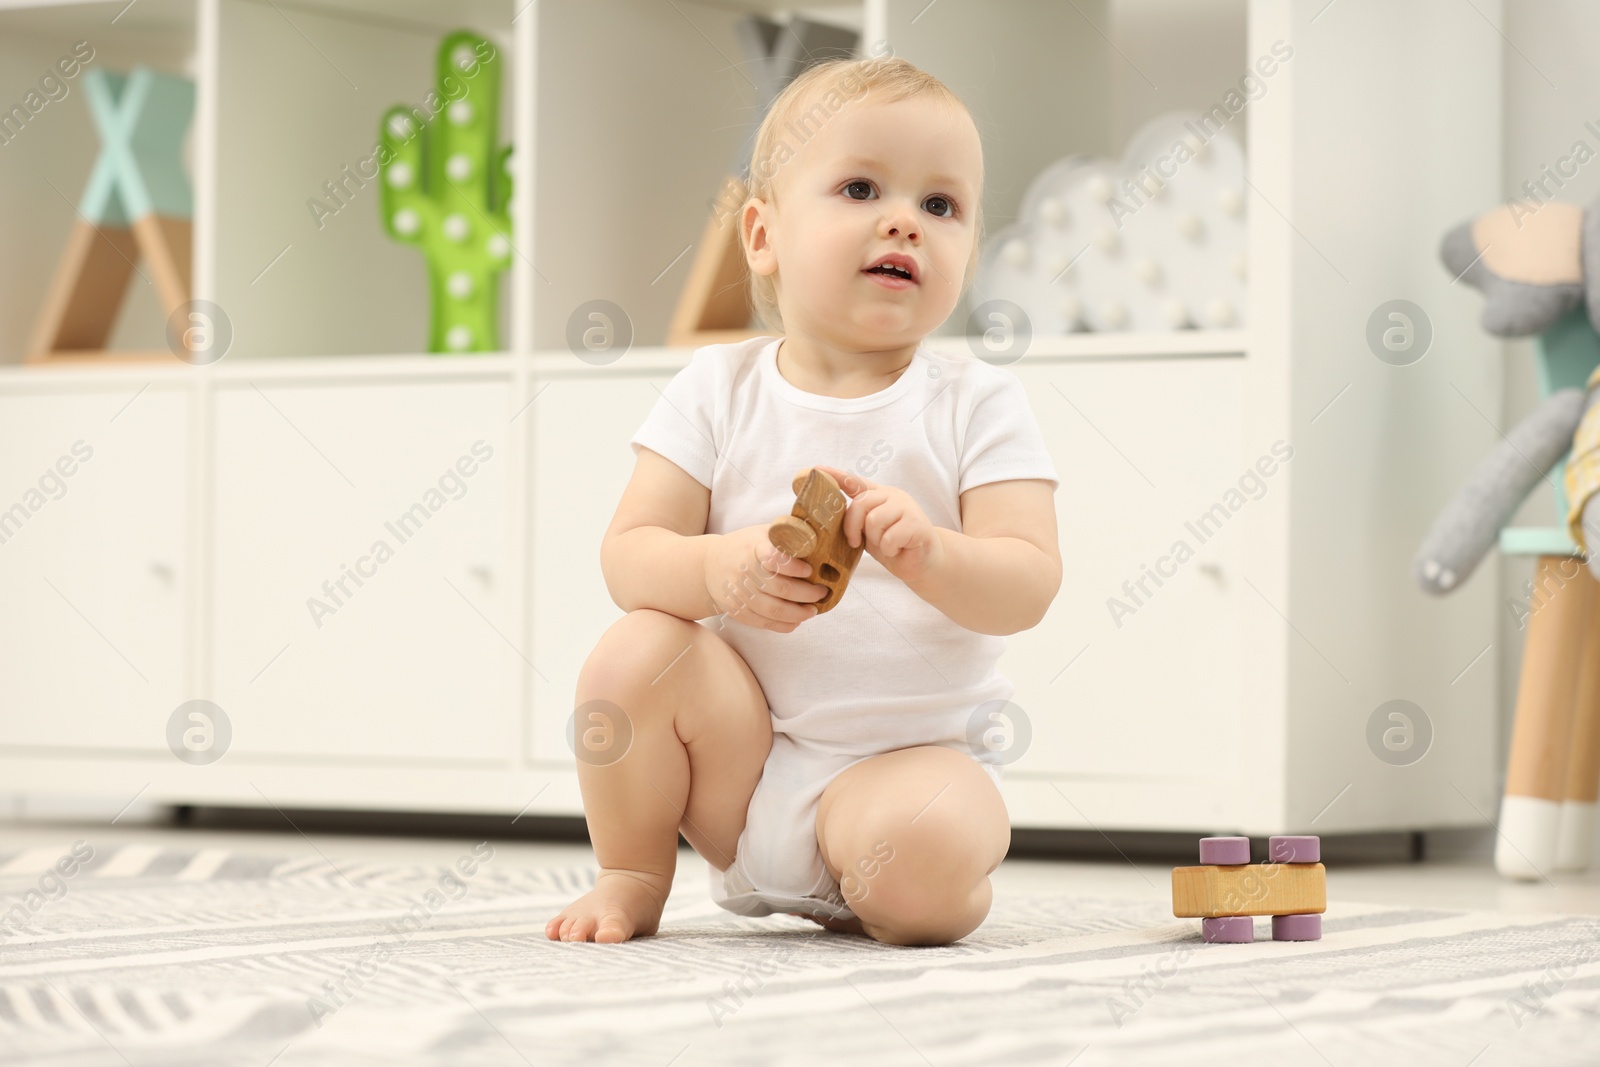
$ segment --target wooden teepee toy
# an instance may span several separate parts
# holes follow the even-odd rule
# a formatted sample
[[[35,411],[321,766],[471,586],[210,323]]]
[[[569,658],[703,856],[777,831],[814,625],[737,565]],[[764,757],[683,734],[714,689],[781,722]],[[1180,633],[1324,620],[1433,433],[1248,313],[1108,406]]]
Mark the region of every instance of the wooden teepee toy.
[[[667,338],[668,345],[693,347],[739,340],[769,332],[752,326],[753,310],[747,292],[748,275],[740,236],[739,211],[748,193],[745,178],[729,175],[721,184],[671,321]],[[783,88],[808,66],[825,59],[851,56],[859,41],[857,32],[795,16],[783,24],[753,13],[736,24],[748,71],[761,97],[760,113],[764,115]],[[750,127],[735,164],[740,174],[746,173],[758,122]]]
[[[28,361],[103,357],[172,358],[168,352],[113,352],[105,350],[129,281],[135,271],[154,288],[168,319],[190,300],[192,193],[181,159],[182,143],[193,111],[194,85],[187,80],[140,67],[125,75],[96,68],[84,72],[85,93],[102,142],[101,152],[76,211],[78,216],[41,307],[27,353]],[[136,266],[142,257],[147,271]]]

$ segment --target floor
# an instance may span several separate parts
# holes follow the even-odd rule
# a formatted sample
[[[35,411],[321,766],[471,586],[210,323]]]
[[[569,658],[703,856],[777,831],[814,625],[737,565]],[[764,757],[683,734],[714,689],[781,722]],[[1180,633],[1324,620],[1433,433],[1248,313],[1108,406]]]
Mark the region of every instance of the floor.
[[[819,1062],[897,1067],[1169,1067],[1369,1065],[1373,1067],[1594,1067],[1595,1023],[1600,1017],[1600,915],[1594,913],[1600,886],[1589,874],[1537,886],[1507,886],[1481,861],[1356,862],[1349,838],[1334,838],[1330,901],[1320,941],[1274,942],[1269,922],[1257,921],[1254,944],[1203,945],[1196,921],[1172,917],[1165,847],[1186,862],[1188,835],[1094,838],[1111,859],[1011,859],[997,872],[998,894],[984,924],[954,944],[908,949],[826,931],[787,915],[741,918],[710,902],[703,863],[686,852],[658,936],[614,946],[549,942],[543,922],[595,881],[587,843],[506,839],[478,821],[447,835],[389,835],[343,816],[319,833],[315,814],[294,812],[294,825],[219,823],[203,812],[196,826],[106,824],[107,820],[0,822],[0,1064],[118,1067],[484,1067],[505,1064],[637,1064],[641,1067],[808,1067]],[[85,874],[45,879],[62,856],[86,854]]]
[[[1350,863],[1329,865],[1328,896],[1332,900],[1379,904],[1540,913],[1600,914],[1600,870],[1552,875],[1546,882],[1520,883],[1500,878],[1485,855],[1401,863]],[[192,848],[220,847],[281,855],[320,856],[334,863],[343,858],[395,863],[450,863],[461,853],[462,836],[412,837],[313,832],[184,828],[156,822],[137,824],[72,821],[0,821],[0,853],[68,844],[82,837],[92,844],[138,844]],[[1049,859],[1008,857],[992,877],[996,893],[1032,896],[1066,892],[1170,902],[1170,872],[1175,863],[1127,859]],[[528,866],[593,864],[593,853],[585,843],[494,838],[497,855]],[[677,883],[698,892],[707,884],[705,862],[691,850],[680,850]]]
[[[223,822],[207,811],[191,826],[85,817],[0,821],[0,880],[7,926],[0,929],[0,1062],[85,1067],[472,1067],[511,1063],[628,1063],[698,1067],[871,1063],[881,1067],[1060,1067],[1237,1067],[1238,1063],[1428,1067],[1591,1067],[1600,1060],[1600,874],[1564,875],[1531,886],[1504,881],[1491,870],[1483,832],[1453,851],[1431,836],[1422,863],[1374,862],[1348,838],[1329,841],[1328,910],[1319,942],[1275,942],[1263,920],[1252,945],[1202,945],[1196,922],[1171,916],[1170,870],[1193,845],[1185,835],[1082,839],[1075,860],[1016,854],[995,872],[996,902],[978,930],[952,945],[903,949],[823,931],[795,917],[737,917],[710,902],[704,861],[685,849],[660,935],[620,946],[568,945],[544,938],[544,922],[593,883],[593,856],[586,842],[505,838],[505,823],[457,824],[432,837],[333,816],[241,814]],[[64,884],[36,874],[87,843],[94,848],[92,873]]]

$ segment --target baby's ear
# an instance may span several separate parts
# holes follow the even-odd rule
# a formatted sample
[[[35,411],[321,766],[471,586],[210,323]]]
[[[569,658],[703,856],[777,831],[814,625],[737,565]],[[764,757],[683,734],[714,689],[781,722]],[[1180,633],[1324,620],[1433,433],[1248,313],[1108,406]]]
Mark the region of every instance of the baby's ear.
[[[777,268],[776,256],[773,251],[763,209],[767,206],[761,199],[752,197],[746,200],[741,210],[739,220],[739,235],[741,248],[748,268],[755,273],[764,275],[774,273]]]

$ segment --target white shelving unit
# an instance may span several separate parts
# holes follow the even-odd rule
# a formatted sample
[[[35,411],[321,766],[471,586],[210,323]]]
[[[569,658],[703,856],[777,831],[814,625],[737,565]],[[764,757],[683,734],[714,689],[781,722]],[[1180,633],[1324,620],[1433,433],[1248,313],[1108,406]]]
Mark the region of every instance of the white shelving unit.
[[[737,69],[736,19],[766,3],[642,0],[440,3],[423,0],[141,0],[137,5],[0,3],[0,105],[77,39],[93,39],[104,63],[147,62],[197,79],[195,290],[230,314],[237,341],[218,364],[0,367],[0,517],[80,438],[95,455],[0,542],[0,779],[16,790],[190,803],[556,814],[582,811],[565,730],[582,659],[619,612],[603,589],[598,543],[634,462],[626,441],[690,351],[659,347],[708,198],[733,165],[756,94]],[[1295,49],[1234,123],[1249,157],[1249,310],[1242,330],[1039,337],[1017,364],[1064,479],[1056,498],[1067,576],[1045,623],[1011,639],[1004,663],[1033,734],[1006,776],[1007,801],[1019,827],[1330,833],[1477,825],[1496,803],[1493,656],[1459,675],[1493,638],[1494,592],[1482,581],[1441,603],[1416,593],[1406,570],[1415,531],[1495,435],[1460,399],[1497,409],[1499,356],[1433,254],[1439,233],[1499,195],[1500,40],[1459,4],[1229,0],[1199,5],[1139,0],[869,0],[804,10],[852,26],[943,78],[970,103],[984,132],[991,231],[1043,166],[1074,151],[1111,156],[1151,114],[1212,106],[1278,40]],[[516,144],[515,265],[505,280],[506,352],[472,357],[423,356],[427,290],[420,256],[382,236],[370,185],[318,230],[304,202],[372,146],[384,108],[427,91],[438,36],[462,24],[491,37],[508,57],[502,135]],[[13,363],[72,213],[75,198],[95,154],[88,114],[72,99],[49,106],[0,157],[0,358]],[[1380,363],[1364,346],[1367,316],[1397,296],[1433,311],[1433,353],[1407,369]],[[1366,747],[1367,716],[1396,696],[1416,701],[1434,721],[1433,751],[1407,768],[1382,763]],[[626,308],[637,343],[615,363],[596,367],[566,349],[567,316],[596,297]],[[174,759],[165,732],[177,704],[199,697],[221,705],[233,728],[227,755],[203,767]],[[1294,453],[1202,543],[1186,531],[1280,441]],[[1118,624],[1107,604],[1186,536],[1196,552]],[[160,347],[161,319],[137,285],[117,336],[126,347]],[[386,538],[396,550],[318,619],[307,606]],[[388,528],[433,488],[443,503],[401,544]],[[493,455],[446,489],[440,481],[480,441]],[[942,333],[929,344],[962,351],[967,339]]]

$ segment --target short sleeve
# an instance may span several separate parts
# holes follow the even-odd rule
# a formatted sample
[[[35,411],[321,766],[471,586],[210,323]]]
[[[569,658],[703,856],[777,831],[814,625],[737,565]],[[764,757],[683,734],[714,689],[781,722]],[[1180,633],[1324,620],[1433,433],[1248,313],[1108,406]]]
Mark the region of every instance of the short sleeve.
[[[962,439],[958,493],[989,482],[1020,479],[1044,479],[1059,487],[1059,477],[1022,383],[1014,374],[997,369],[995,374],[981,376]]]
[[[711,488],[715,465],[715,418],[717,407],[718,379],[715,353],[702,347],[696,350],[689,363],[675,374],[658,396],[650,412],[629,443],[636,456],[641,446],[649,448],[680,467],[707,488]]]

